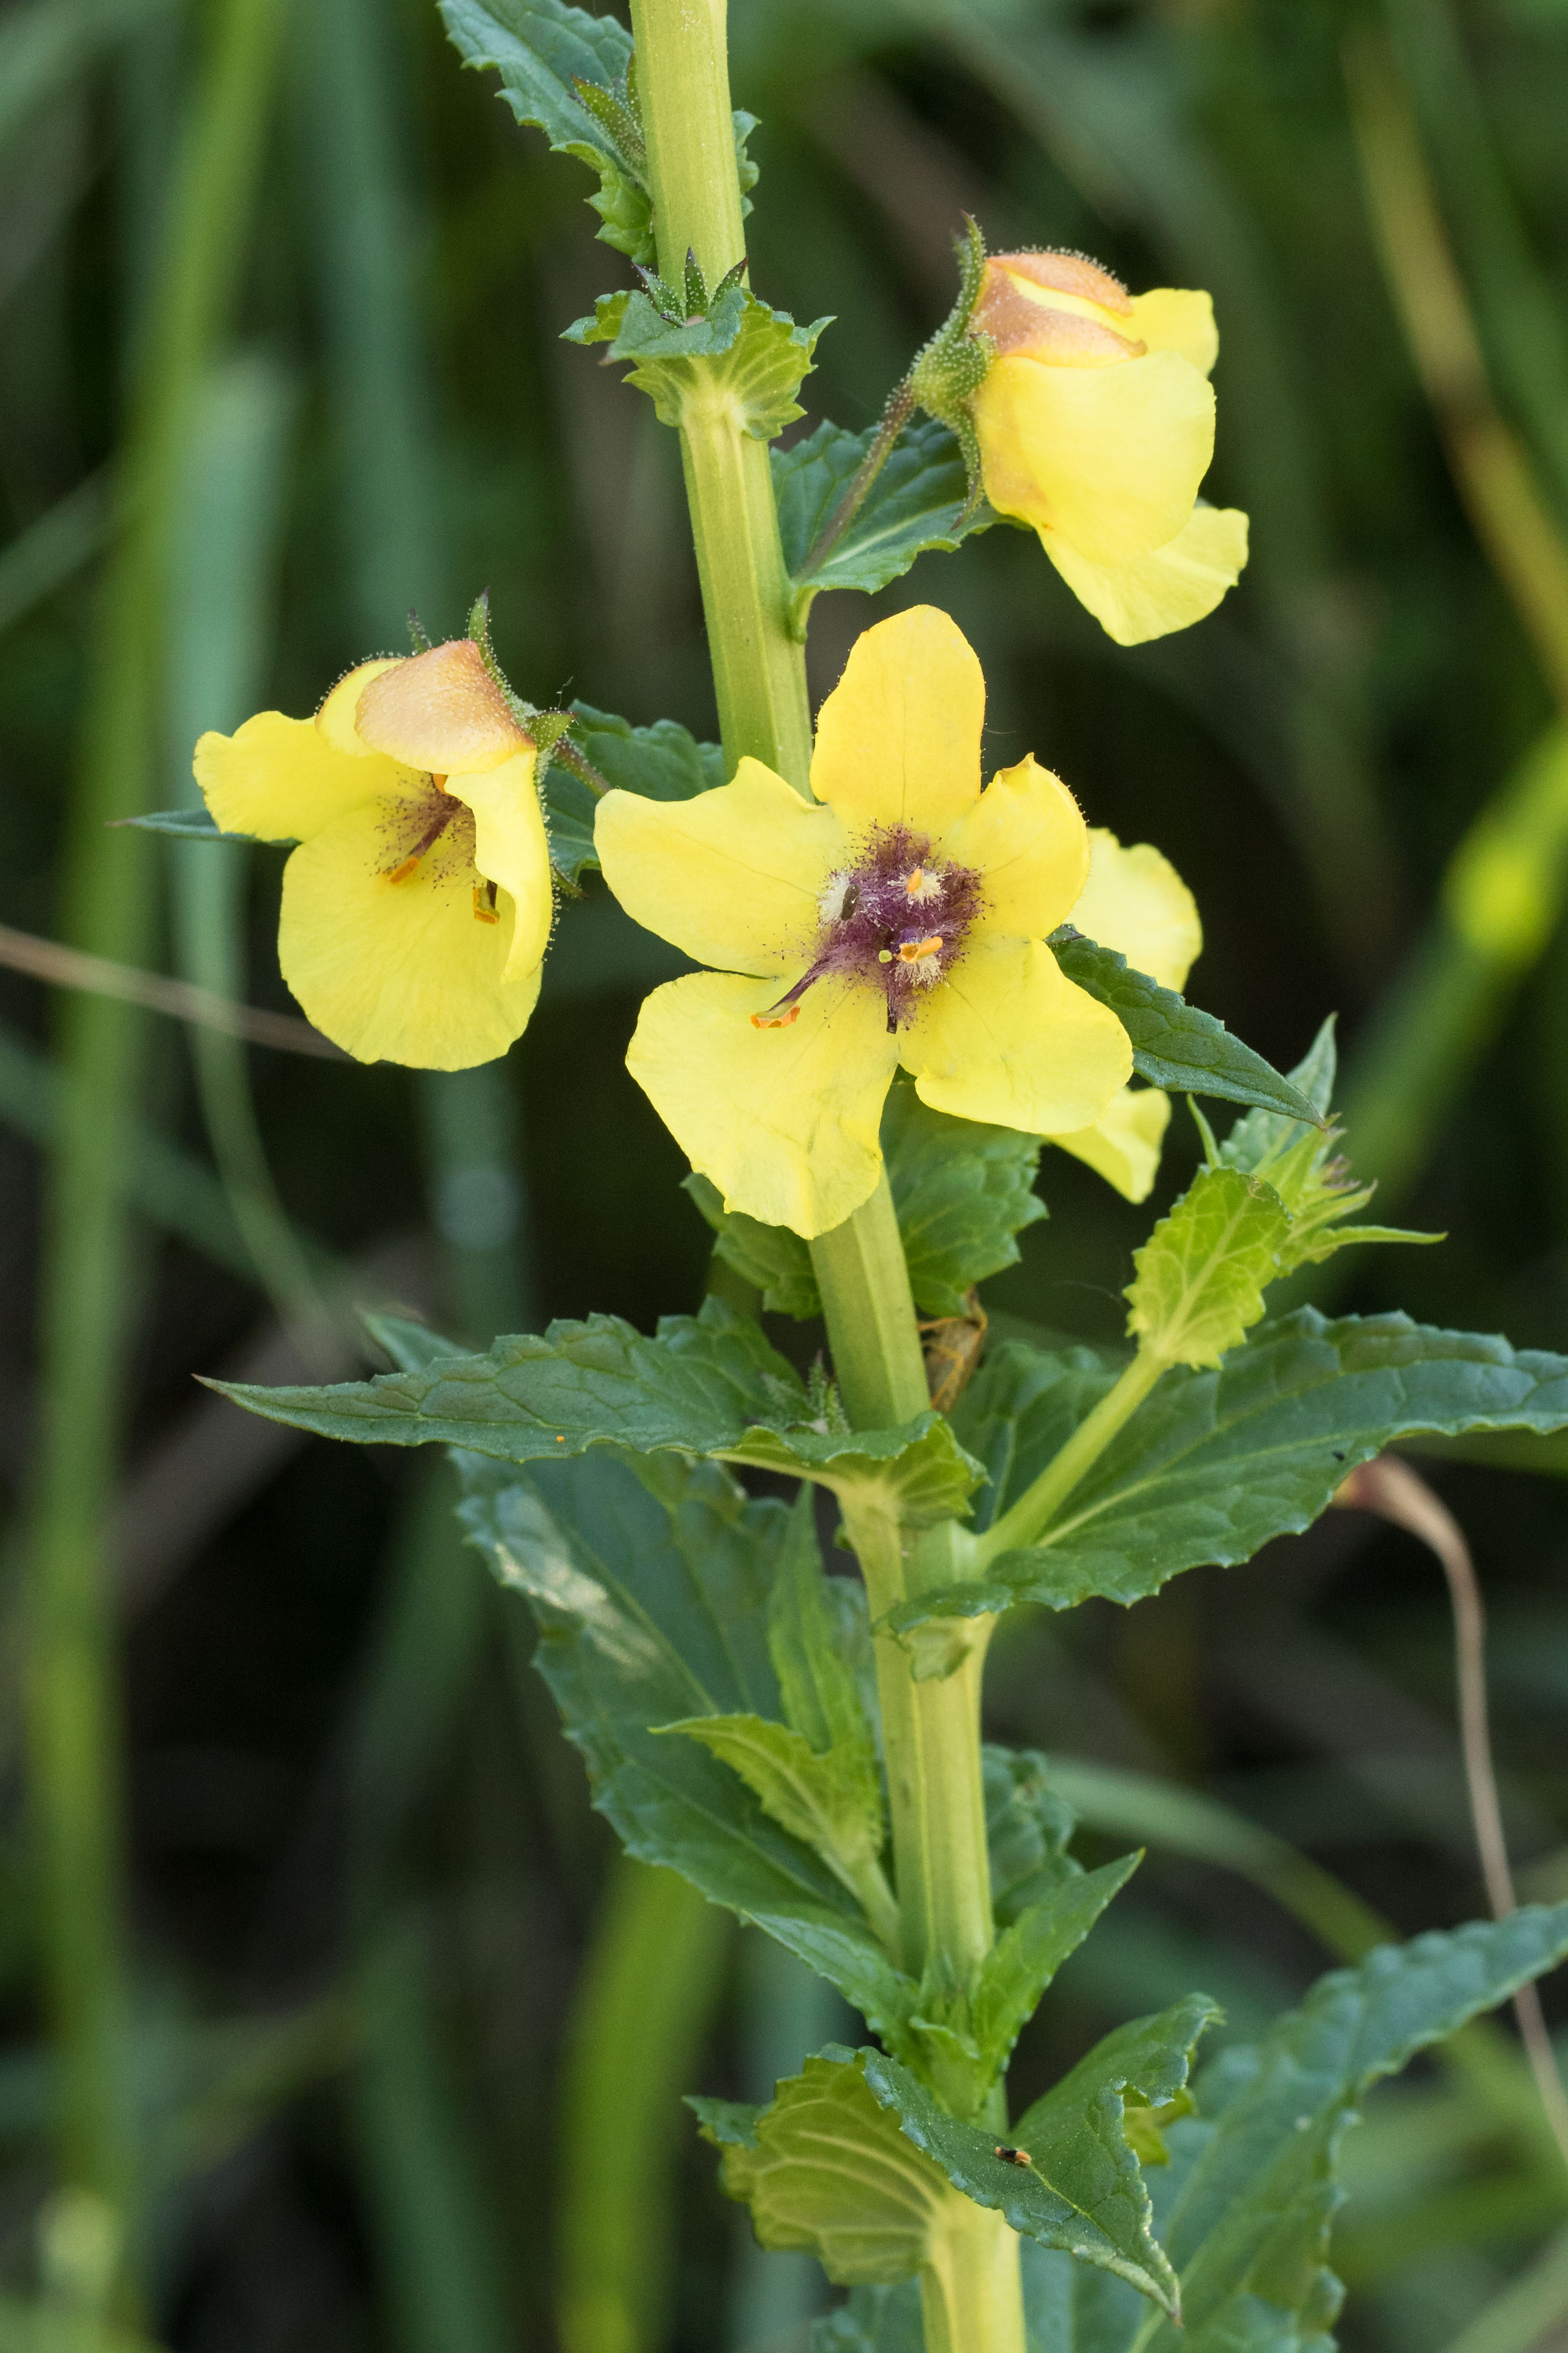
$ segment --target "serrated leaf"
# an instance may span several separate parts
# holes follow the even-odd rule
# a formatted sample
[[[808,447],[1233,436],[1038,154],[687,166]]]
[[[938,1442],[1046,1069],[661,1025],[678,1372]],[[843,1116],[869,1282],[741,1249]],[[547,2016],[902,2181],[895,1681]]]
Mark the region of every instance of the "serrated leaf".
[[[543,131],[552,149],[571,154],[601,174],[601,188],[588,201],[601,216],[600,237],[640,266],[653,268],[656,259],[641,144],[627,80],[633,57],[632,37],[614,16],[590,14],[555,0],[440,0],[443,21],[466,66],[500,72],[503,95],[519,122]],[[744,213],[751,209],[744,194],[757,179],[757,168],[745,151],[756,118],[738,111],[733,117],[735,151]]]
[[[973,2033],[982,2059],[993,2080],[1005,2068],[1023,2026],[1032,2015],[1061,1965],[1082,1942],[1104,1909],[1131,1874],[1142,1857],[1135,1852],[1089,1873],[1074,1875],[1029,1905],[1005,1929],[985,1958],[973,2000]]]
[[[1234,1169],[1204,1169],[1134,1256],[1135,1279],[1123,1293],[1130,1303],[1128,1330],[1145,1348],[1170,1365],[1215,1367],[1264,1314],[1263,1287],[1279,1271],[1279,1258],[1291,1225],[1279,1197],[1268,1186]]]
[[[963,540],[1000,520],[984,501],[966,517],[969,494],[963,459],[952,431],[936,420],[920,420],[903,428],[854,519],[808,575],[805,568],[811,550],[835,512],[875,438],[875,426],[856,434],[826,421],[791,448],[773,452],[773,477],[785,562],[794,584],[793,623],[802,636],[814,596],[826,589],[852,589],[873,594],[907,572],[923,552],[953,552]]]
[[[116,821],[127,828],[153,831],[183,839],[214,841],[256,842],[263,838],[221,829],[205,808],[188,807],[166,811],[151,813]],[[269,846],[279,847],[279,838],[267,837]]]
[[[1149,2343],[1152,2353],[1226,2353],[1226,2348],[1289,2346],[1321,2337],[1333,2318],[1342,2291],[1327,2266],[1329,2223],[1342,2195],[1334,2181],[1335,2159],[1346,2120],[1370,2085],[1568,1955],[1568,1906],[1559,1905],[1380,1948],[1355,1968],[1331,1973],[1254,2048],[1229,2051],[1199,2079],[1199,2120],[1177,2127],[1186,2168],[1163,2224],[1167,2249],[1181,2272],[1185,2329],[1179,2337],[1162,2325]]]
[[[1076,1824],[1072,1810],[1052,1786],[1047,1760],[1038,1750],[1012,1750],[986,1743],[982,1757],[993,1909],[998,1927],[1007,1928],[1029,1907],[1068,1881],[1082,1876],[1082,1867],[1067,1851]]]
[[[1179,2308],[1175,2274],[1150,2232],[1150,2207],[1135,2163],[1120,2136],[1121,2094],[1111,2083],[1122,2063],[1110,2052],[1100,2073],[1093,2063],[1128,2037],[1127,2073],[1135,2059],[1163,2082],[1184,2077],[1186,2051],[1177,2041],[1185,2028],[1187,2048],[1214,2007],[1194,1997],[1161,2021],[1142,2021],[1110,2038],[1057,2088],[1065,2103],[1042,2122],[1039,2103],[1026,2119],[1039,2147],[1024,2138],[1024,2125],[1011,2128],[1014,2144],[1029,2148],[1035,2162],[1024,2168],[997,2156],[994,2135],[951,2116],[909,2070],[880,2052],[861,2052],[857,2059],[874,2097],[897,2116],[904,2134],[942,2168],[954,2187],[975,2202],[997,2211],[1020,2233],[1122,2277],[1168,2313]],[[1113,2131],[1126,2166],[1112,2164],[1107,2136]]]
[[[1171,2102],[1185,2091],[1195,2041],[1221,2013],[1209,1997],[1195,1993],[1160,2015],[1129,2022],[1108,2036],[1013,2126],[1013,2140],[1032,2158],[1035,2169],[1098,2224],[1126,2259],[1124,2265],[1105,2265],[1132,2279],[1131,2263],[1140,2263],[1161,2285],[1155,2298],[1173,2315],[1180,2309],[1174,2273],[1152,2235],[1152,2208],[1137,2158],[1128,2141],[1123,2117],[1130,2100],[1144,2110]]]
[[[611,786],[662,801],[680,801],[721,785],[726,778],[723,754],[720,746],[700,742],[676,723],[665,719],[647,727],[635,727],[624,719],[577,701],[573,705],[572,739]],[[586,869],[598,869],[594,842],[594,815],[598,797],[588,784],[557,761],[546,772],[543,791],[550,828],[552,863],[574,885]]]
[[[1062,972],[1117,1014],[1132,1044],[1134,1071],[1151,1085],[1267,1108],[1292,1119],[1317,1119],[1315,1108],[1301,1092],[1213,1017],[1128,966],[1122,955],[1065,930],[1048,941]]]
[[[824,1571],[809,1493],[804,1491],[793,1510],[788,1541],[780,1556],[767,1606],[767,1638],[785,1720],[819,1753],[864,1742],[873,1773],[876,1748],[868,1727],[875,1721],[875,1667],[864,1585],[857,1579],[827,1577]]]
[[[587,1767],[595,1801],[634,1857],[677,1869],[708,1897],[758,1923],[875,2020],[899,2012],[904,1987],[873,1937],[858,1903],[811,1850],[771,1820],[743,1781],[692,1741],[659,1737],[657,1727],[703,1715],[777,1716],[780,1699],[766,1641],[766,1598],[790,1530],[782,1504],[750,1502],[724,1471],[664,1455],[638,1466],[604,1452],[574,1462],[540,1464],[527,1479],[469,1454],[458,1457],[466,1492],[461,1518],[500,1580],[525,1594],[542,1629],[536,1663]]]
[[[1019,1259],[1015,1235],[1048,1213],[1032,1188],[1042,1141],[1005,1128],[961,1120],[924,1106],[911,1085],[894,1084],[883,1112],[880,1137],[916,1306],[928,1318],[963,1315],[971,1288]],[[721,1258],[763,1293],[763,1307],[805,1320],[822,1313],[808,1245],[793,1233],[723,1210],[721,1197],[707,1179],[693,1176],[686,1186],[715,1234]]]
[[[1568,1427],[1568,1357],[1513,1349],[1503,1339],[1424,1327],[1401,1314],[1331,1320],[1306,1308],[1259,1329],[1216,1370],[1172,1369],[1105,1451],[1038,1545],[1000,1556],[979,1584],[949,1588],[889,1614],[889,1626],[1005,1607],[1014,1599],[1065,1609],[1096,1595],[1128,1604],[1159,1589],[1169,1577],[1195,1565],[1236,1566],[1275,1537],[1310,1526],[1352,1467],[1406,1438],[1499,1430],[1552,1432]],[[982,1529],[1023,1492],[1116,1380],[1121,1366],[1085,1347],[1049,1353],[1006,1342],[994,1351],[954,1409],[954,1426],[966,1449],[986,1463],[992,1477],[975,1509]]]
[[[643,291],[601,300],[593,320],[577,322],[567,336],[581,343],[610,342],[609,358],[629,364],[628,381],[650,395],[661,422],[679,427],[689,410],[709,414],[721,408],[752,438],[769,441],[803,413],[795,396],[810,368],[816,340],[830,321],[826,317],[802,328],[785,312],[773,311],[736,282],[721,287],[707,314],[671,324]]]
[[[961,1513],[979,1476],[942,1417],[928,1413],[893,1432],[837,1433],[816,1412],[805,1385],[752,1321],[710,1297],[699,1316],[665,1318],[651,1340],[617,1317],[552,1323],[546,1334],[502,1336],[484,1354],[444,1356],[429,1366],[330,1388],[261,1388],[213,1383],[224,1395],[268,1419],[353,1442],[410,1445],[437,1442],[515,1463],[564,1459],[609,1442],[643,1455],[676,1449],[816,1481],[848,1502],[893,1513],[917,1526]]]
[[[873,1926],[886,1941],[897,1937],[898,1910],[879,1866],[887,1831],[874,1748],[868,1737],[841,1742],[821,1754],[794,1727],[751,1714],[690,1716],[658,1728],[661,1734],[683,1736],[697,1741],[742,1778],[770,1819],[813,1850],[850,1892],[862,1901]]]
[[[446,1359],[462,1356],[466,1352],[461,1345],[424,1323],[390,1314],[362,1313],[360,1322],[369,1336],[402,1371],[421,1371]]]
[[[886,2284],[947,2267],[947,2235],[953,2222],[967,2223],[966,2200],[951,2184],[942,2168],[922,2153],[868,2088],[864,2073],[865,2053],[808,2057],[801,2073],[779,2084],[774,2102],[753,2119],[752,2141],[724,2140],[720,2175],[727,2194],[750,2207],[755,2236],[765,2248],[810,2252],[837,2285]]]

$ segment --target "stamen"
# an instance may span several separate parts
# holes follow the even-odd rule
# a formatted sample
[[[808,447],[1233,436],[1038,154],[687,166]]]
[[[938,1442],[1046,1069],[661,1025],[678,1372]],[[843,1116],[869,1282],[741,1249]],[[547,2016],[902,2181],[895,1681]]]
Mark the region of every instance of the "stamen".
[[[434,844],[458,812],[453,806],[440,812],[410,852],[385,878],[393,885],[403,882],[414,875],[426,853]]]
[[[899,959],[907,965],[938,955],[945,944],[942,935],[932,935],[920,942],[906,942],[900,944],[898,951]]]
[[[906,880],[904,887],[907,894],[912,899],[920,896],[925,878],[922,868],[917,866],[912,872]]]
[[[940,897],[942,888],[942,874],[923,865],[917,865],[911,873],[905,879],[903,886],[906,895],[911,902],[929,902]]]
[[[392,884],[396,884],[407,880],[416,871],[420,862],[420,854],[416,852],[405,860],[387,875],[386,880]]]
[[[473,913],[476,920],[488,924],[498,924],[500,919],[496,908],[496,883],[492,881],[482,881],[476,883],[473,890]]]
[[[798,1018],[801,1010],[800,1004],[796,1002],[781,1010],[752,1014],[750,1018],[752,1026],[759,1029],[781,1029],[792,1025]]]

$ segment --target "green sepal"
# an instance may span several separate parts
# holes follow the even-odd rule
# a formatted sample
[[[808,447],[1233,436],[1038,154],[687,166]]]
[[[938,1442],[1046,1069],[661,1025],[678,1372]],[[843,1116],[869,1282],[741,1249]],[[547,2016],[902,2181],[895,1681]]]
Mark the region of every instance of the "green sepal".
[[[142,815],[113,821],[118,825],[189,839],[237,842],[255,842],[265,839],[271,847],[293,838],[258,837],[220,828],[205,807],[189,807]]]
[[[594,1446],[614,1444],[642,1456],[675,1450],[816,1481],[858,1508],[888,1511],[916,1527],[963,1513],[982,1472],[958,1447],[945,1419],[928,1411],[895,1431],[836,1431],[807,1388],[752,1321],[710,1297],[699,1316],[665,1318],[652,1339],[610,1315],[552,1324],[544,1335],[503,1335],[485,1353],[444,1358],[430,1366],[331,1387],[266,1388],[215,1382],[209,1385],[268,1419],[354,1442],[458,1447],[512,1463],[568,1459]]]
[[[933,1591],[889,1613],[888,1630],[900,1632],[933,1619],[988,1614],[1023,1599],[1060,1610],[1097,1596],[1130,1605],[1191,1567],[1239,1565],[1277,1536],[1310,1527],[1353,1467],[1404,1439],[1484,1430],[1555,1431],[1568,1427],[1568,1357],[1511,1348],[1504,1339],[1425,1327],[1401,1314],[1330,1320],[1309,1307],[1260,1327],[1215,1370],[1170,1369],[1089,1472],[1042,1543],[1000,1556],[981,1582]],[[994,1348],[954,1409],[953,1425],[967,1451],[993,1466],[993,1480],[975,1506],[982,1531],[1025,1491],[1119,1377],[1121,1362],[1082,1346],[1054,1353],[1007,1341]]]
[[[1215,1367],[1265,1314],[1263,1288],[1280,1270],[1280,1254],[1290,1233],[1290,1220],[1279,1198],[1268,1186],[1233,1168],[1204,1168],[1134,1256],[1135,1277],[1123,1294],[1129,1302],[1128,1333],[1167,1363]]]
[[[1312,1103],[1258,1054],[1231,1035],[1217,1018],[1188,1004],[1179,994],[1129,968],[1123,956],[1063,926],[1047,942],[1063,974],[1117,1014],[1132,1044],[1134,1071],[1149,1083],[1175,1092],[1219,1098],[1282,1113],[1289,1119],[1322,1124]]]
[[[984,238],[976,222],[965,215],[963,232],[953,240],[960,275],[960,289],[952,312],[915,358],[906,383],[916,403],[954,433],[966,470],[969,505],[978,504],[982,487],[981,456],[972,412],[973,396],[983,384],[995,355],[992,339],[973,328],[973,317],[984,283],[986,257]]]
[[[811,364],[816,340],[830,321],[826,317],[801,328],[784,312],[773,311],[733,279],[720,288],[706,315],[676,324],[662,317],[654,301],[644,290],[600,298],[593,319],[575,322],[565,336],[580,343],[610,342],[610,360],[629,364],[628,381],[650,395],[661,422],[679,428],[689,405],[723,404],[751,438],[767,442],[804,413],[795,396]]]
[[[803,439],[771,453],[785,564],[792,576],[791,623],[797,635],[804,636],[812,602],[822,590],[847,589],[873,594],[901,575],[926,552],[953,552],[967,538],[1001,520],[986,503],[972,501],[963,451],[951,428],[936,418],[910,424],[901,431],[856,514],[818,565],[806,571],[807,557],[877,438],[876,426],[855,434],[826,420]]]

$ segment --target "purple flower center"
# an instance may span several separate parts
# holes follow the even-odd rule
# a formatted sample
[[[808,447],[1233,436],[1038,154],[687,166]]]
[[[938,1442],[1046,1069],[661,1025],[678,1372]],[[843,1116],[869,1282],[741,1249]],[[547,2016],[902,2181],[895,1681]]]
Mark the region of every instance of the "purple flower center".
[[[876,987],[885,999],[889,1033],[908,1026],[928,991],[949,973],[963,952],[965,935],[984,902],[979,873],[938,858],[930,839],[901,826],[873,828],[854,861],[830,873],[819,900],[820,927],[813,960],[802,978],[767,1012],[752,1018],[757,1027],[784,1026],[795,1018],[800,1000],[814,982],[830,976]]]

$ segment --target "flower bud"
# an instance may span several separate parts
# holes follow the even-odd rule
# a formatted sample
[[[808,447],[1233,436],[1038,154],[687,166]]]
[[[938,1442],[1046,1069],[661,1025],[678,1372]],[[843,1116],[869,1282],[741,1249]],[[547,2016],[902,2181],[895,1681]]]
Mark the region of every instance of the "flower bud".
[[[997,512],[1035,526],[1048,556],[1078,596],[1119,642],[1134,644],[1191,624],[1214,608],[1246,563],[1247,517],[1237,511],[1214,511],[1196,498],[1213,453],[1215,403],[1207,377],[1218,350],[1210,299],[1203,292],[1162,289],[1134,298],[1100,265],[1073,253],[1041,252],[990,256],[968,322],[968,334],[990,351],[990,363],[968,406],[985,495]]]

